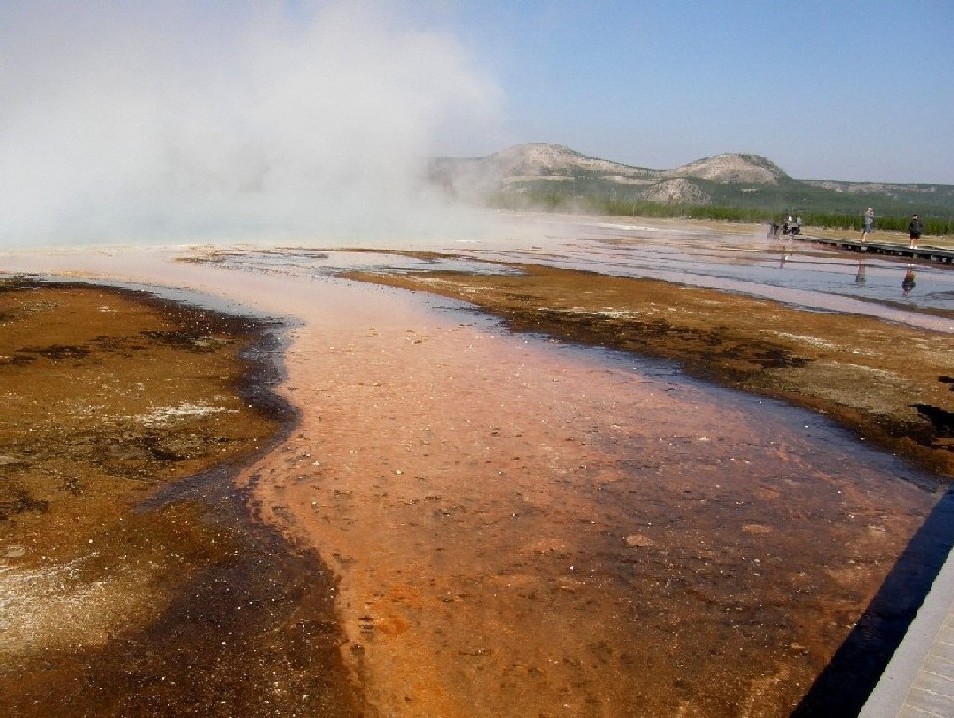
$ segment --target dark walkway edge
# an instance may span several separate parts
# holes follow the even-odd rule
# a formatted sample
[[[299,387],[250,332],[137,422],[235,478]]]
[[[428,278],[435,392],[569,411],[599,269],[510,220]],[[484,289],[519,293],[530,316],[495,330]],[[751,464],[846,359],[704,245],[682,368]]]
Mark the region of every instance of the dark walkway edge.
[[[824,245],[843,250],[865,253],[890,255],[945,264],[954,264],[954,250],[946,249],[924,245],[917,248],[910,248],[902,244],[879,242],[861,242],[856,240],[820,238],[807,235],[789,235],[780,239],[789,239]]]
[[[949,556],[912,624],[860,714],[860,718],[884,718],[902,716],[954,716],[954,556]]]
[[[874,695],[893,658],[910,634],[913,643],[918,644],[916,634],[911,633],[911,626],[931,595],[933,601],[947,601],[948,607],[954,594],[954,588],[939,579],[942,569],[954,560],[949,558],[954,540],[954,490],[948,490],[940,499],[888,574],[880,589],[837,651],[793,712],[791,718],[848,718],[859,715],[866,703],[874,704],[882,700]],[[925,716],[954,716],[954,697],[947,712],[911,714]],[[949,669],[954,668],[954,644],[950,644],[948,656]],[[864,716],[870,718],[901,714],[888,712]]]

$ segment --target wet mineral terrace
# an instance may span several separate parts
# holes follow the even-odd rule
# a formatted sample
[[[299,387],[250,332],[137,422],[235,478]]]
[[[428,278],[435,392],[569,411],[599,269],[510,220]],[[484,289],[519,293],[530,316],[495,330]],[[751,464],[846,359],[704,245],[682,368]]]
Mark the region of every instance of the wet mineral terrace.
[[[286,374],[275,390],[298,412],[293,430],[244,468],[154,490],[131,516],[190,510],[196,496],[222,497],[201,503],[202,528],[241,514],[225,553],[251,555],[251,565],[217,574],[176,570],[216,596],[253,592],[268,583],[280,598],[277,618],[266,600],[201,620],[203,641],[186,641],[163,654],[164,637],[178,634],[210,594],[170,587],[168,606],[198,595],[190,610],[116,615],[95,654],[125,656],[90,673],[85,639],[23,666],[12,685],[38,685],[59,673],[81,685],[132,666],[135,679],[110,684],[113,714],[164,715],[156,696],[191,712],[210,674],[233,687],[212,715],[306,714],[355,708],[369,715],[655,715],[726,716],[849,715],[870,677],[871,664],[832,662],[847,640],[875,658],[891,650],[880,628],[912,609],[909,603],[879,603],[879,593],[934,512],[946,478],[863,442],[829,417],[755,394],[739,393],[691,378],[657,349],[667,343],[688,348],[697,360],[731,333],[732,344],[712,354],[734,368],[781,372],[793,395],[813,364],[841,368],[867,354],[854,340],[847,349],[809,340],[825,328],[805,312],[797,332],[773,327],[786,352],[761,356],[765,325],[740,333],[738,318],[763,310],[789,320],[777,306],[715,291],[694,295],[687,316],[707,306],[723,320],[709,332],[638,333],[641,301],[594,275],[567,283],[558,270],[535,274],[510,262],[481,271],[428,276],[434,257],[405,257],[428,294],[338,280],[332,275],[396,261],[369,254],[358,263],[336,259],[334,250],[296,249],[189,253],[190,263],[108,257],[68,261],[84,276],[120,276],[227,297],[288,321],[282,354]],[[924,378],[866,383],[858,412],[894,410],[922,432],[909,442],[931,454],[948,451],[936,426],[899,398],[909,386],[951,409],[924,363]],[[930,328],[872,320],[866,334],[889,346],[894,331],[914,332],[926,361],[950,365],[950,347]],[[677,313],[679,290],[621,278],[659,296],[658,319]],[[468,295],[528,333],[514,333],[456,298]],[[579,328],[586,321],[633,319],[594,340]],[[839,694],[818,697],[812,686],[834,665]],[[920,567],[935,560],[950,530],[912,560]],[[436,281],[453,280],[452,299],[433,298]],[[633,332],[620,353],[609,340],[621,327]],[[260,693],[254,679],[277,674],[272,693]],[[829,354],[780,362],[807,348]],[[365,279],[404,272],[375,266]],[[545,325],[520,320],[533,312],[547,318]],[[216,667],[192,676],[190,664]],[[546,249],[546,263],[565,249]]]

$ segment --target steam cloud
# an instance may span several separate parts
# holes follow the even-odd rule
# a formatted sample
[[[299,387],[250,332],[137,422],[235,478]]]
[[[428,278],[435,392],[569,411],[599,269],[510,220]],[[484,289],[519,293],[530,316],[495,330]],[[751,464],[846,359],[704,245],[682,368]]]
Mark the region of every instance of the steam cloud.
[[[497,91],[449,33],[420,29],[382,4],[328,3],[101,3],[25,2],[0,5],[0,246],[87,241],[193,241],[275,239],[333,234],[339,237],[422,231],[441,208],[422,182],[427,158],[453,135],[488,130],[496,119]]]

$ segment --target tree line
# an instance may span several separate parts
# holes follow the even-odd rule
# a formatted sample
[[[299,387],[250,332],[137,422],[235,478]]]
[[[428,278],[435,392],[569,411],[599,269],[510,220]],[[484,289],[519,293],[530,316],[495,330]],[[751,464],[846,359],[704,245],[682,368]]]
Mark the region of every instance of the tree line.
[[[561,192],[532,191],[519,194],[500,193],[492,199],[493,206],[515,210],[535,208],[557,211],[577,211],[614,216],[637,216],[657,218],[685,218],[747,223],[781,223],[788,214],[801,217],[803,225],[834,229],[861,231],[863,222],[862,210],[855,214],[795,211],[780,213],[757,207],[740,207],[686,204],[667,204],[634,200],[602,197],[571,196]],[[954,217],[933,216],[929,213],[920,213],[925,235],[954,235]],[[875,223],[875,230],[906,232],[911,214],[877,216]]]

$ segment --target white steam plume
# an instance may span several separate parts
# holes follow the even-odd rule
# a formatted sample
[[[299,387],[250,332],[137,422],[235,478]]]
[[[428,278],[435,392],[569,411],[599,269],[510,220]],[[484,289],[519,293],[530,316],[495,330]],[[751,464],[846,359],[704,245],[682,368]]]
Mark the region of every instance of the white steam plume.
[[[422,182],[427,160],[447,134],[489,129],[496,117],[498,91],[447,32],[416,29],[382,3],[332,3],[192,2],[172,3],[12,2],[0,7],[0,247],[43,243],[283,239],[322,235],[367,237],[380,232],[419,232],[439,207]]]

